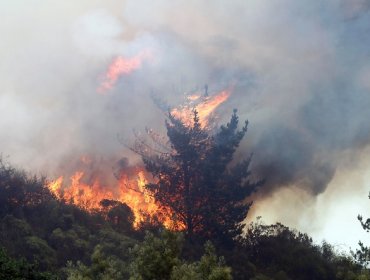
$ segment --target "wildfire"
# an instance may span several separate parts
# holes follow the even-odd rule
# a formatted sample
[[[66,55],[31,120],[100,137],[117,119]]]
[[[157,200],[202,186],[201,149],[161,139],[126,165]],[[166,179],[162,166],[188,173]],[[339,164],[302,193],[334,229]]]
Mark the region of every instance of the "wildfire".
[[[189,95],[185,98],[190,101],[194,101],[198,100],[201,96],[201,94],[191,94],[193,95]]]
[[[94,169],[95,160],[86,155],[81,157],[77,166],[71,176],[66,179],[62,176],[53,181],[48,184],[48,188],[59,199],[76,205],[79,207],[88,211],[104,210],[101,201],[105,199],[118,201],[126,204],[130,207],[134,214],[134,227],[138,228],[143,222],[156,220],[168,228],[176,230],[181,230],[186,227],[177,221],[174,213],[169,208],[159,204],[152,195],[145,187],[149,182],[145,175],[145,171],[141,168],[125,167],[117,174],[114,183],[102,183],[107,181],[101,179],[107,176],[107,164],[103,164],[103,168]],[[203,96],[199,94],[187,95],[187,105],[172,110],[172,114],[183,121],[187,125],[192,125],[192,111],[195,109],[198,113],[200,123],[203,128],[207,126],[210,118],[217,107],[227,100],[231,94],[231,90],[225,90],[211,96]],[[116,59],[110,67],[106,75],[106,79],[101,85],[100,90],[104,91],[113,87],[114,84],[120,75],[128,73],[138,68],[147,56],[145,53],[138,56],[127,60],[121,57]]]
[[[63,176],[60,176],[60,177],[53,181],[48,184],[48,187],[52,193],[53,193],[58,197],[56,198],[60,198],[60,192],[63,181]]]
[[[148,182],[143,171],[139,170],[135,179],[123,174],[121,175],[116,185],[112,187],[102,186],[98,179],[94,180],[92,184],[83,183],[85,173],[81,171],[76,171],[70,178],[70,184],[66,186],[62,185],[66,180],[62,176],[53,181],[48,184],[49,189],[55,194],[58,199],[63,199],[68,203],[72,203],[85,210],[89,211],[102,209],[100,202],[105,199],[115,200],[126,204],[130,207],[134,214],[134,227],[138,228],[142,222],[155,217],[167,228],[176,229],[181,229],[182,227],[178,225],[172,219],[172,214],[170,210],[161,206],[156,204],[155,200],[145,188],[145,186]]]
[[[104,188],[102,188],[98,180],[95,180],[91,185],[81,182],[85,172],[80,171],[76,171],[70,178],[70,185],[62,189],[64,180],[63,175],[54,181],[50,182],[48,186],[51,191],[55,194],[57,198],[66,200],[66,202],[75,204],[82,208],[87,210],[100,208],[100,201],[104,199],[113,199],[114,197],[112,192],[108,191]]]
[[[129,58],[127,58],[120,56],[116,57],[110,65],[107,71],[103,77],[103,81],[97,90],[97,92],[103,94],[112,89],[120,76],[129,74],[138,69],[142,66],[143,62],[151,58],[152,58],[152,54],[148,51],[143,51],[137,55]]]
[[[193,121],[192,118],[192,111],[196,110],[198,113],[199,120],[202,127],[203,128],[207,126],[210,117],[217,107],[223,103],[230,97],[231,91],[229,90],[224,90],[212,96],[204,96],[202,97],[198,94],[189,95],[187,98],[188,104],[179,108],[176,108],[171,111],[172,115],[181,120],[187,125],[191,125]]]

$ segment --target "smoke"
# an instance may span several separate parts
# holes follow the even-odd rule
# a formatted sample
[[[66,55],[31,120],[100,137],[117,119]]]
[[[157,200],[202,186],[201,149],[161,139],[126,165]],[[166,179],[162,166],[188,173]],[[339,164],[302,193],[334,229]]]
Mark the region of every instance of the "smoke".
[[[228,120],[233,108],[237,108],[241,119],[250,119],[250,128],[246,140],[241,147],[239,157],[254,152],[253,167],[254,176],[268,180],[265,186],[256,197],[252,216],[262,215],[271,220],[280,220],[307,231],[325,233],[326,209],[342,196],[350,198],[364,196],[364,181],[335,195],[335,191],[351,177],[358,166],[349,164],[361,159],[362,166],[368,166],[363,154],[367,151],[370,141],[370,83],[369,42],[370,2],[366,0],[294,1],[241,0],[231,1],[168,1],[164,0],[90,1],[80,0],[70,4],[62,2],[33,0],[26,5],[20,1],[6,1],[0,12],[2,20],[0,31],[4,39],[0,46],[0,130],[0,151],[13,162],[32,171],[55,177],[65,170],[74,169],[69,163],[83,155],[93,155],[104,158],[103,163],[112,160],[112,171],[122,158],[130,158],[120,163],[129,166],[139,162],[139,158],[128,151],[116,137],[132,140],[132,129],[140,130],[148,126],[163,132],[163,115],[149,96],[154,95],[170,104],[179,104],[184,93],[202,89],[208,83],[210,93],[233,86],[233,94],[218,112],[221,122]],[[142,62],[141,68],[119,78],[113,88],[104,95],[98,94],[97,90],[110,63],[118,56],[130,58],[149,49],[154,59]],[[313,229],[299,222],[303,218],[314,222]],[[324,197],[328,199],[325,203],[317,202]],[[362,167],[361,172],[366,173],[369,169]]]

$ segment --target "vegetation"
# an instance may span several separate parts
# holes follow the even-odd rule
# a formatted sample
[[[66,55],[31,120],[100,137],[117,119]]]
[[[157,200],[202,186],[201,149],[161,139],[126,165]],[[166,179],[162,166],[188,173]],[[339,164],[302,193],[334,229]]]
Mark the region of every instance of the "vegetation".
[[[127,208],[123,206],[126,221],[121,220],[119,224],[116,219],[110,219],[115,215],[122,217],[119,210],[123,207],[117,203],[104,208],[101,212],[89,213],[74,206],[58,200],[50,193],[43,178],[30,177],[24,172],[18,170],[0,160],[0,245],[13,257],[25,257],[30,264],[37,264],[37,268],[41,271],[49,271],[63,278],[64,274],[64,268],[68,261],[75,263],[93,264],[99,254],[104,258],[117,260],[122,267],[127,267],[126,263],[129,258],[129,249],[138,241],[132,233],[132,218],[127,212]]]
[[[359,265],[349,256],[336,252],[334,248],[329,244],[324,242],[320,245],[314,244],[311,238],[307,235],[291,229],[281,224],[266,225],[258,221],[249,225],[246,235],[240,242],[240,248],[234,256],[234,261],[241,261],[246,266],[239,265],[235,266],[236,279],[333,279],[370,279],[370,274]]]
[[[8,255],[3,248],[0,248],[0,279],[11,279],[22,280],[31,279],[38,280],[57,279],[49,273],[39,272],[37,266],[33,264],[29,264],[25,259],[16,260],[8,256]]]
[[[217,257],[213,246],[209,241],[205,245],[205,252],[200,261],[191,263],[181,260],[180,255],[183,243],[183,239],[181,234],[175,233],[168,231],[162,231],[159,237],[155,237],[152,233],[147,233],[144,240],[141,244],[137,244],[132,250],[133,260],[131,264],[131,280],[167,279],[176,280],[206,279],[221,280],[225,280],[232,279],[230,268],[226,266],[222,258]]]
[[[361,247],[355,251],[357,252],[352,252],[353,255],[356,259],[361,265],[368,266],[370,262],[370,249],[367,245],[366,247],[362,241],[359,241],[359,246]],[[366,222],[361,215],[358,215],[358,220],[360,221],[361,225],[366,232],[369,232],[370,230],[370,218],[368,218],[367,217]],[[368,197],[370,200],[370,193]]]
[[[237,131],[238,119],[235,111],[230,122],[212,136],[199,125],[196,112],[193,126],[187,127],[170,116],[167,126],[172,153],[152,155],[144,158],[146,166],[159,180],[158,184],[147,185],[154,194],[156,199],[175,212],[178,220],[186,225],[185,231],[167,231],[157,224],[148,224],[138,229],[133,228],[133,213],[127,205],[113,200],[101,200],[101,209],[88,212],[55,197],[46,186],[46,179],[30,176],[0,160],[0,279],[71,279],[88,280],[129,279],[133,280],[162,279],[178,280],[279,279],[341,279],[345,280],[360,279],[370,279],[370,275],[366,266],[349,256],[338,253],[333,247],[326,243],[319,245],[314,243],[310,237],[280,224],[266,225],[259,221],[251,224],[242,233],[243,227],[240,223],[247,213],[250,205],[242,203],[262,182],[251,183],[248,179],[250,174],[248,168],[250,159],[236,164],[232,159],[235,151],[246,132],[246,124],[241,131]],[[363,222],[364,229],[369,229],[368,222]],[[368,251],[360,251],[366,255]]]
[[[171,209],[178,223],[185,226],[188,239],[192,239],[195,233],[198,237],[211,240],[225,246],[233,244],[233,239],[241,234],[243,229],[242,222],[247,215],[250,205],[245,200],[262,184],[262,180],[254,183],[249,181],[250,172],[248,168],[251,161],[251,157],[239,163],[233,162],[233,155],[247,131],[247,121],[239,132],[238,127],[238,117],[235,109],[230,121],[213,135],[201,125],[197,112],[193,111],[193,122],[189,125],[169,114],[166,124],[169,145],[161,151],[153,149],[148,151],[147,146],[137,146],[147,170],[152,173],[157,182],[149,184],[147,188],[162,206]]]

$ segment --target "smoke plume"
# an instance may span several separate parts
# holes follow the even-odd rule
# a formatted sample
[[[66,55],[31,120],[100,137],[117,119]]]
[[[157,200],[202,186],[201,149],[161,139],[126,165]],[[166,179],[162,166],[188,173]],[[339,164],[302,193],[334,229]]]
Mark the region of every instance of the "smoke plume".
[[[106,170],[114,170],[139,163],[139,158],[126,149],[117,138],[133,141],[132,129],[143,130],[148,126],[164,133],[164,116],[152,100],[153,95],[173,105],[179,104],[186,93],[203,91],[204,85],[208,84],[210,94],[232,87],[231,97],[217,110],[219,123],[227,122],[233,108],[237,108],[241,120],[249,119],[250,123],[247,139],[240,148],[238,158],[254,153],[252,169],[255,177],[266,179],[266,185],[256,196],[251,218],[260,214],[269,221],[281,221],[322,238],[341,239],[328,233],[347,226],[341,223],[338,213],[350,213],[346,221],[361,231],[355,220],[358,213],[366,214],[369,208],[356,202],[366,199],[368,188],[366,176],[370,162],[364,156],[370,145],[370,48],[370,0],[294,1],[241,0],[231,1],[175,1],[157,0],[96,1],[78,0],[72,4],[64,2],[30,0],[27,5],[20,1],[5,1],[0,13],[2,20],[0,29],[3,39],[0,48],[0,130],[0,152],[12,162],[33,172],[45,174],[53,178],[71,170],[75,161],[85,155],[101,158],[101,163],[112,162]],[[134,71],[119,70],[101,95],[97,92],[112,62],[119,57],[128,61],[150,50],[150,58],[135,64]],[[335,211],[335,204],[345,198],[343,208]],[[358,240],[348,240],[352,245]],[[355,201],[359,207],[353,208]]]

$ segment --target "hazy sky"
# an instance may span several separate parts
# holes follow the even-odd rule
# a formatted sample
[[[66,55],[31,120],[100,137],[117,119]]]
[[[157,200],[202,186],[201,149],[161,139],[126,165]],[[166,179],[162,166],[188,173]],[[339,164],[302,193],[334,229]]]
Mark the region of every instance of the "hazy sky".
[[[163,129],[164,117],[149,97],[154,95],[172,104],[180,103],[184,93],[199,89],[208,83],[211,94],[233,85],[233,94],[218,112],[220,121],[228,120],[233,108],[237,108],[241,119],[250,119],[250,128],[246,140],[240,148],[238,158],[254,152],[253,170],[256,177],[265,177],[268,182],[257,196],[251,218],[261,215],[266,222],[279,221],[313,235],[318,241],[324,238],[336,244],[345,244],[355,247],[360,238],[365,242],[369,239],[356,219],[357,214],[370,215],[370,201],[366,198],[370,188],[370,161],[368,156],[370,137],[370,0],[332,0],[322,1],[270,0],[200,1],[190,0],[66,1],[30,0],[0,0],[1,8],[0,39],[0,152],[11,162],[28,170],[54,177],[70,167],[71,158],[85,154],[107,159],[130,156],[117,139],[117,134],[128,140],[132,137],[132,129],[142,130],[147,126]],[[153,58],[143,63],[140,69],[118,80],[115,88],[104,95],[95,92],[112,60],[118,55],[130,57],[149,49]]]

